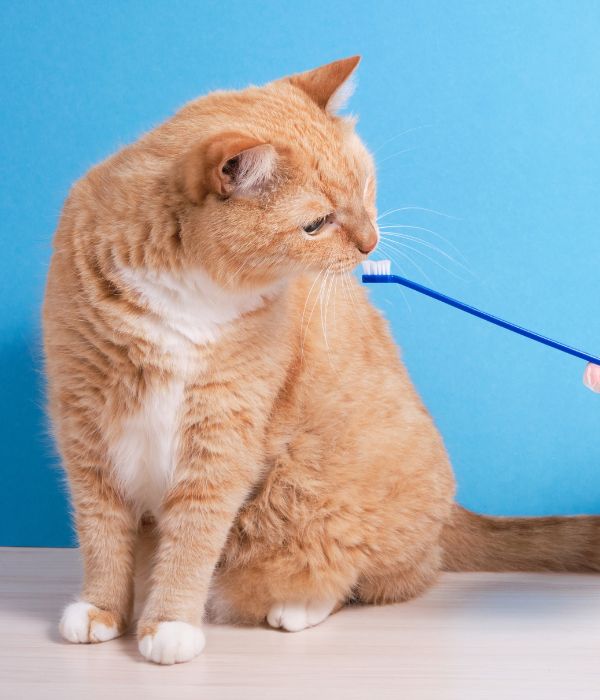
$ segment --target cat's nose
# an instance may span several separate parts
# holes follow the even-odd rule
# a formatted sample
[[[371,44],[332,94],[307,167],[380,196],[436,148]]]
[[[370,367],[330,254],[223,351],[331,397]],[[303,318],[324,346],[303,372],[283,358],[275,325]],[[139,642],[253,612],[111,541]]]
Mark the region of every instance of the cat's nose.
[[[369,237],[368,241],[356,243],[360,252],[366,255],[373,251],[377,245],[377,235]]]
[[[356,236],[356,245],[359,251],[364,254],[368,254],[374,250],[378,243],[379,236],[376,228],[369,222],[368,224],[361,229],[361,233]]]
[[[360,210],[354,210],[343,223],[348,242],[354,245],[362,254],[366,255],[373,251],[377,245],[379,240],[379,235],[378,230],[364,208]]]

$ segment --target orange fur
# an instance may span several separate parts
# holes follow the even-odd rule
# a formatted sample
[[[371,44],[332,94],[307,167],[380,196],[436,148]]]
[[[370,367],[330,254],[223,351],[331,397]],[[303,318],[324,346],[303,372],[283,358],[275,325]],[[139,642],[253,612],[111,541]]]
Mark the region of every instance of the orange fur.
[[[164,663],[189,659],[202,647],[197,631],[207,603],[215,618],[257,623],[267,618],[293,629],[280,606],[305,602],[307,612],[324,601],[325,615],[351,599],[377,603],[403,600],[421,592],[445,565],[501,567],[520,546],[519,533],[494,539],[493,556],[468,551],[486,544],[481,521],[462,521],[453,507],[454,481],[443,443],[412,385],[385,322],[349,273],[377,243],[374,165],[351,120],[333,115],[327,107],[359,59],[348,59],[262,87],[212,94],[188,104],[174,117],[90,171],[70,192],[56,236],[44,310],[49,408],[70,485],[85,570],[82,597],[123,630],[132,615],[135,558],[151,568],[151,582],[138,627],[143,655]],[[563,551],[545,539],[547,565],[565,567]],[[513,558],[519,568],[540,567],[535,550]],[[572,557],[573,568],[598,564],[591,552],[589,561]],[[302,228],[325,217],[325,223],[312,236]],[[185,623],[191,627],[168,627],[159,641],[161,623]],[[563,526],[579,533],[579,521],[561,521]],[[188,639],[185,653],[172,639]]]

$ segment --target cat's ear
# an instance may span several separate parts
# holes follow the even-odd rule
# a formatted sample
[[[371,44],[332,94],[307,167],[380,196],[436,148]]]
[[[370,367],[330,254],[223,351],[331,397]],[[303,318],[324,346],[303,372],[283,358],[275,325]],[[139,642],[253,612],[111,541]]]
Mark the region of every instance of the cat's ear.
[[[317,104],[322,108],[330,112],[334,112],[342,107],[352,94],[354,87],[352,76],[360,60],[360,56],[355,56],[330,63],[307,72],[294,75],[287,79],[290,83],[304,91]]]
[[[257,195],[267,186],[274,176],[278,153],[272,145],[239,133],[228,132],[216,135],[205,140],[193,147],[177,162],[175,177],[178,186],[193,203],[200,204],[208,194],[213,193],[223,197],[235,196],[250,197]]]

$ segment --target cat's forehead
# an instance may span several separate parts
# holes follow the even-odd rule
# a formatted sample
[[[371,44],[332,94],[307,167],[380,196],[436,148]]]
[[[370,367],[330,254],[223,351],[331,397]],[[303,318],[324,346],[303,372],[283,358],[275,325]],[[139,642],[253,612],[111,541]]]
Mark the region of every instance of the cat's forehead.
[[[374,168],[371,156],[355,130],[353,121],[336,118],[330,125],[330,129],[325,139],[318,137],[312,141],[310,132],[308,135],[307,152],[312,155],[310,162],[321,180],[329,183],[332,187],[343,190],[349,187],[363,186],[367,178],[374,177]]]
[[[212,93],[198,100],[189,111],[184,109],[182,114],[193,120],[197,126],[193,132],[209,130],[214,133],[234,130],[273,145],[281,151],[285,150],[294,164],[297,172],[302,173],[307,180],[319,180],[321,184],[338,190],[362,188],[369,177],[374,177],[373,161],[368,151],[356,132],[356,118],[333,114],[320,107],[296,89],[286,83],[247,88],[239,91]]]
[[[255,136],[276,138],[298,143],[309,142],[317,149],[352,145],[352,141],[357,138],[355,131],[356,118],[350,117],[341,117],[317,105],[306,95],[286,82],[277,81],[260,87],[252,86],[241,90],[217,91],[198,98],[187,105],[174,117],[174,121],[184,121],[203,130],[224,129],[235,129],[244,130]]]
[[[356,119],[352,117],[343,117],[328,113],[306,101],[295,100],[288,103],[275,102],[274,107],[278,112],[272,112],[271,130],[263,133],[265,140],[274,140],[285,145],[300,156],[306,168],[324,175],[339,176],[343,174],[350,177],[354,175],[362,181],[366,175],[373,175],[373,164],[371,156],[356,131]]]

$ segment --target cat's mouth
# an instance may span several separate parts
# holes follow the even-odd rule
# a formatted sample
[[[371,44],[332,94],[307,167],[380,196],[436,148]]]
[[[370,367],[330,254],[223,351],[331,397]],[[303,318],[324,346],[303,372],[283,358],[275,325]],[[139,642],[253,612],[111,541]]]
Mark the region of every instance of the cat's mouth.
[[[352,272],[354,270],[366,260],[377,250],[377,245],[375,248],[367,253],[357,251],[347,257],[342,258],[335,260],[329,268],[330,271],[336,274],[344,274]]]

